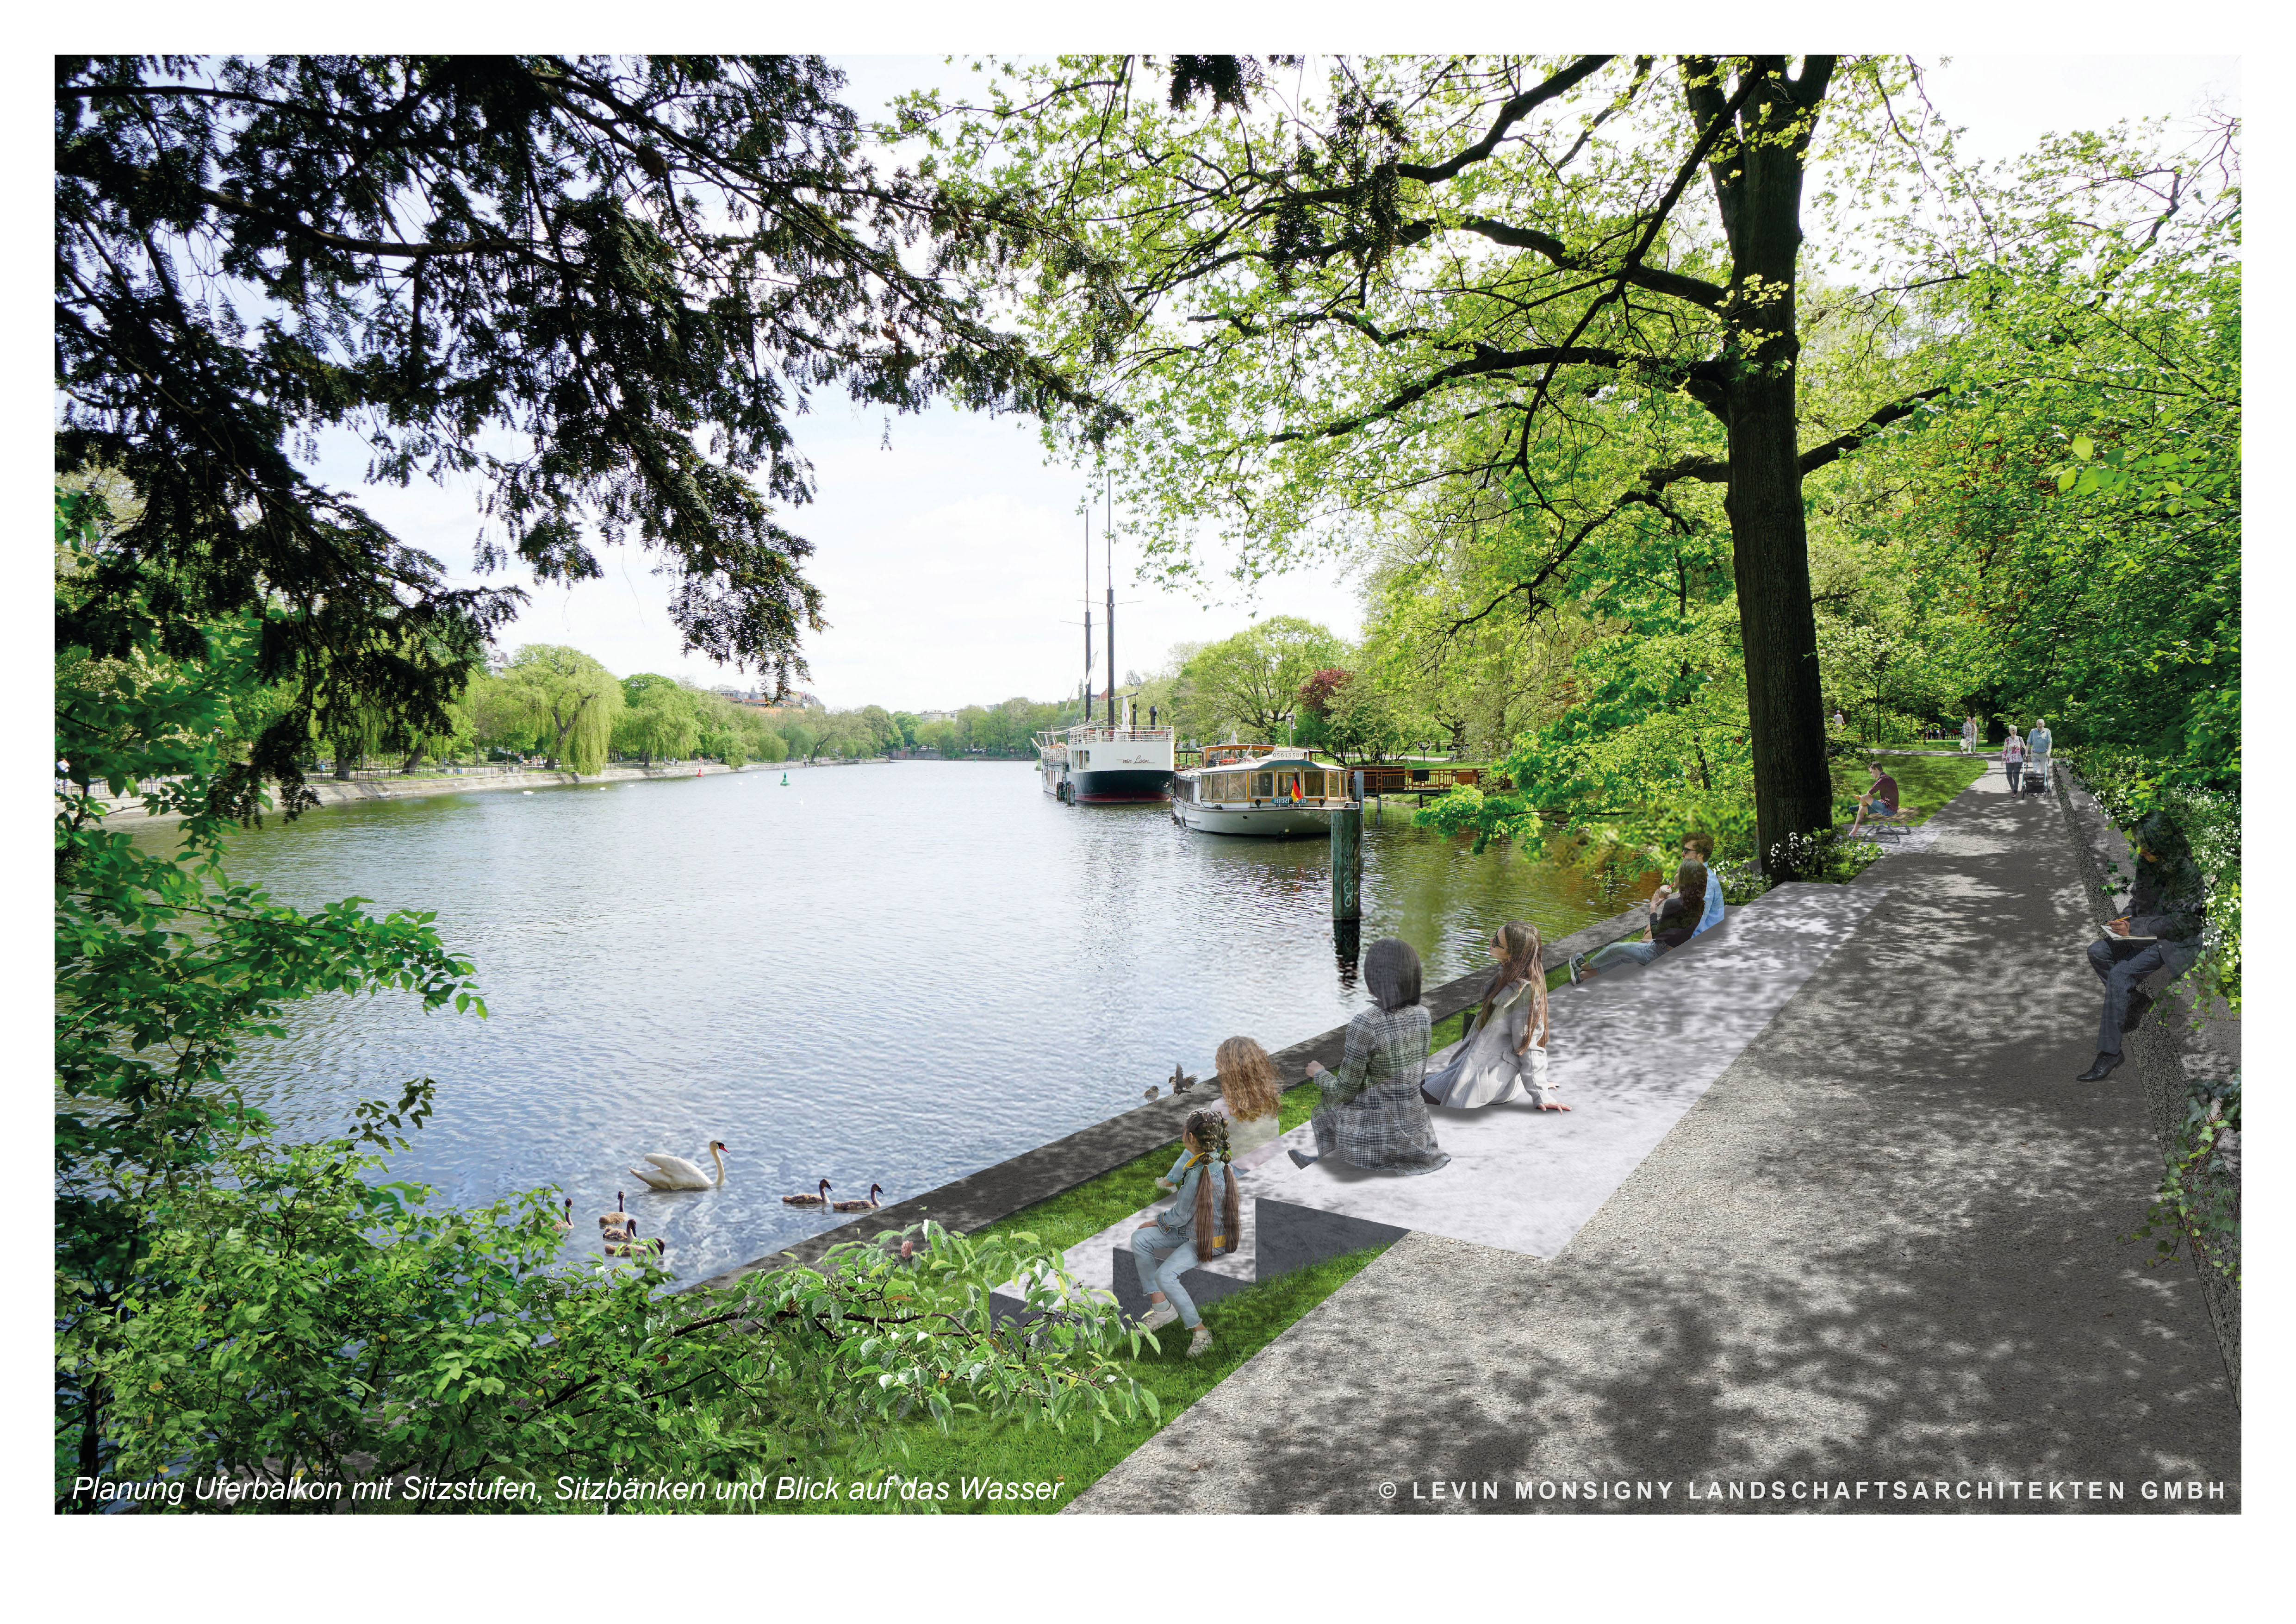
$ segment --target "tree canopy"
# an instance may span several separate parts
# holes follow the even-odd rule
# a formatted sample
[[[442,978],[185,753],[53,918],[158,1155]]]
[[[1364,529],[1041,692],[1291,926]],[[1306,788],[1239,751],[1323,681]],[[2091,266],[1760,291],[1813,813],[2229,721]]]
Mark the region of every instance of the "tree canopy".
[[[217,783],[226,801],[250,812],[266,776],[298,808],[301,742],[360,704],[438,733],[444,708],[522,597],[517,586],[453,587],[436,560],[396,537],[353,496],[320,487],[309,468],[317,435],[345,429],[367,445],[371,480],[467,478],[483,493],[480,563],[569,582],[599,575],[596,545],[632,539],[662,555],[686,648],[788,678],[802,668],[800,632],[822,626],[820,593],[801,573],[811,545],[775,516],[813,493],[791,424],[824,388],[885,411],[914,412],[942,395],[975,408],[1096,412],[1063,374],[985,319],[972,280],[1009,251],[1009,225],[995,209],[953,205],[934,185],[868,162],[837,71],[816,56],[59,56],[55,61],[55,327],[59,470],[117,469],[144,499],[59,618],[57,642],[116,658],[135,642],[137,603],[174,625],[242,613],[275,598],[293,611],[265,620],[262,677],[293,681],[294,705]]]
[[[1101,381],[1132,414],[1113,459],[1150,520],[1149,548],[1175,574],[1191,570],[1186,536],[1208,520],[1241,542],[1253,574],[1431,509],[1460,513],[1499,496],[1523,554],[1490,603],[1551,604],[1579,547],[1610,527],[1670,524],[1685,485],[1723,486],[1764,842],[1825,824],[1830,813],[1800,481],[1919,410],[1939,390],[1888,386],[1812,412],[1801,391],[1797,289],[1804,177],[1822,136],[1873,146],[1905,70],[1884,59],[1692,57],[1425,57],[1341,59],[1324,99],[1287,101],[1263,64],[1173,60],[1169,98],[1145,94],[1142,61],[1082,57],[1015,72],[985,106],[948,111],[921,96],[910,116],[980,187],[1025,194],[1057,225],[1031,311],[1046,345]]]

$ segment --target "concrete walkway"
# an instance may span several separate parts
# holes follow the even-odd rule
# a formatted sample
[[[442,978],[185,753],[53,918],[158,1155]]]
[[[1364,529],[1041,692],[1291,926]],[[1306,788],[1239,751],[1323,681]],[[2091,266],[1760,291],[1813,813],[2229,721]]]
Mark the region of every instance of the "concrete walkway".
[[[2161,1166],[2128,1067],[2098,1085],[2073,1081],[2090,1059],[2099,993],[2081,954],[2093,926],[2062,812],[2053,799],[2011,798],[1997,767],[1939,815],[1928,849],[1885,857],[1860,879],[1887,895],[1552,1259],[1414,1231],[1078,1498],[1075,1512],[1549,1510],[2238,1510],[2239,1423],[2194,1275],[2182,1261],[2148,1269],[2149,1246],[2118,1240],[2138,1221]]]

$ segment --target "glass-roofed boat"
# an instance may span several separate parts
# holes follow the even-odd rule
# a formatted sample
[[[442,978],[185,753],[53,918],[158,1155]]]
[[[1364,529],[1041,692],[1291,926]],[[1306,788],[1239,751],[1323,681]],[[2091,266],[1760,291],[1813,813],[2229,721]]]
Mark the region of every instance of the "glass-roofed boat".
[[[1174,775],[1171,800],[1173,816],[1190,830],[1271,838],[1328,834],[1330,813],[1352,805],[1346,772],[1304,751],[1260,744],[1207,745],[1201,765]]]

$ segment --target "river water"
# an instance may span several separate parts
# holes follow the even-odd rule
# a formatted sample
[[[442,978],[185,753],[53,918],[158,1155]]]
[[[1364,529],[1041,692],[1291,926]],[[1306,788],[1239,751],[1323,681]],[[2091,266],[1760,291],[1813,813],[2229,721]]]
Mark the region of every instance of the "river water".
[[[317,998],[291,1010],[289,1038],[256,1044],[240,1069],[248,1093],[294,1137],[340,1132],[351,1104],[426,1074],[438,1081],[438,1111],[393,1167],[463,1204],[554,1184],[576,1199],[571,1251],[597,1251],[594,1220],[621,1192],[681,1277],[698,1279],[846,1220],[781,1202],[828,1177],[840,1198],[910,1196],[1135,1106],[1180,1062],[1209,1080],[1218,1043],[1246,1032],[1273,1050],[1341,1024],[1367,1000],[1332,947],[1328,844],[1190,834],[1161,808],[1067,808],[1042,793],[1032,762],[956,762],[781,770],[357,803],[235,833],[229,872],[302,907],[357,895],[378,909],[434,909],[443,939],[474,962],[491,1016],[428,1014],[404,995]],[[1413,828],[1398,808],[1365,830],[1364,941],[1399,934],[1421,951],[1430,987],[1480,964],[1497,923],[1527,917],[1552,939],[1626,904],[1578,877]],[[668,1151],[704,1164],[711,1138],[730,1145],[726,1187],[704,1193],[653,1193],[626,1169],[647,1152]]]

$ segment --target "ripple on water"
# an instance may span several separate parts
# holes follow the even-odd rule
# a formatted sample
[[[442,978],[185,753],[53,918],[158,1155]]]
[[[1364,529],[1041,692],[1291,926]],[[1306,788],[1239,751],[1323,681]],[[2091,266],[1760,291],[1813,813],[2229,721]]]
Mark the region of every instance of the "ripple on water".
[[[844,1221],[780,1202],[830,1177],[840,1197],[909,1196],[1129,1108],[1177,1062],[1205,1076],[1218,1041],[1243,1032],[1275,1049],[1341,1023],[1365,1002],[1332,953],[1326,845],[1192,835],[1159,808],[1069,808],[1050,800],[1026,763],[910,763],[762,773],[512,794],[496,791],[354,804],[234,834],[231,873],[300,906],[359,895],[379,908],[435,909],[442,936],[475,962],[492,1018],[425,1015],[399,996],[316,998],[291,1011],[288,1038],[252,1045],[240,1071],[250,1095],[299,1135],[338,1132],[352,1103],[427,1074],[439,1081],[439,1111],[395,1167],[463,1204],[554,1183],[576,1199],[575,1247],[595,1251],[594,1217],[624,1191],[645,1234],[668,1238],[671,1267],[695,1279]],[[1365,939],[1399,934],[1421,950],[1431,986],[1480,964],[1497,923],[1527,916],[1554,938],[1622,906],[1578,877],[1412,829],[1398,811],[1365,831]],[[730,1144],[728,1186],[705,1193],[652,1193],[625,1169],[651,1150],[707,1161],[709,1138]]]

